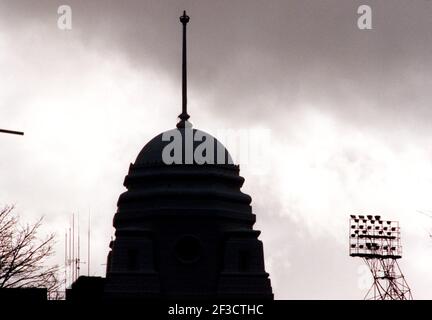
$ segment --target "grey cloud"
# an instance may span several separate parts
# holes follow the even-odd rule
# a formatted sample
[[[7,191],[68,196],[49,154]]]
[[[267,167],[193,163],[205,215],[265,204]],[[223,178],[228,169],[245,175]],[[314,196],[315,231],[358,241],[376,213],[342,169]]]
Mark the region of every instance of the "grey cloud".
[[[83,42],[100,50],[122,52],[137,69],[146,65],[155,66],[175,79],[180,80],[180,26],[177,16],[186,8],[191,16],[189,28],[189,83],[193,100],[193,92],[203,92],[212,96],[211,110],[200,110],[195,112],[212,112],[234,124],[249,121],[273,123],[304,101],[323,106],[325,111],[349,121],[386,125],[417,125],[431,115],[428,103],[430,99],[431,69],[430,56],[432,48],[432,35],[430,31],[432,4],[423,0],[410,1],[368,1],[373,10],[373,31],[359,31],[356,26],[358,1],[275,1],[244,1],[68,1],[73,10],[74,32],[79,32]],[[2,3],[2,12],[19,24],[39,19],[39,23],[53,23],[57,1],[24,2],[24,1]],[[271,104],[274,99],[286,101],[278,105]]]
[[[191,17],[188,38],[190,102],[199,95],[207,97],[205,109],[191,110],[192,120],[199,113],[212,114],[228,127],[262,124],[272,128],[280,141],[290,144],[295,133],[308,140],[298,116],[305,104],[331,116],[347,131],[354,129],[365,131],[373,137],[394,145],[416,143],[425,147],[430,133],[432,69],[430,57],[432,52],[432,2],[423,0],[367,1],[373,10],[373,31],[361,31],[356,28],[357,8],[363,1],[328,0],[264,1],[240,0],[206,1],[82,1],[74,0],[66,1],[73,9],[73,30],[69,33],[56,30],[56,9],[63,1],[12,1],[0,0],[0,32],[4,34],[31,33],[35,26],[43,25],[47,42],[66,41],[72,35],[88,48],[106,57],[120,55],[138,72],[150,67],[179,85],[179,112],[180,108],[180,24],[177,18],[185,8]],[[275,190],[267,186],[256,186],[258,178],[248,177],[245,186],[253,196],[258,228],[262,228],[267,258],[272,262],[271,273],[280,298],[357,298],[362,293],[352,289],[357,279],[355,265],[346,254],[344,246],[330,235],[314,237],[302,222],[294,221],[284,209],[282,195],[291,190]],[[103,219],[104,231],[109,229],[117,195],[121,192],[121,183],[131,154],[117,159],[114,168],[102,167],[96,176],[105,183],[104,191],[96,188],[97,182],[89,182],[87,193],[100,192],[95,198],[107,212],[99,212],[98,219]],[[356,163],[361,181],[377,168],[364,149],[357,150],[348,148],[329,156],[329,170],[337,171],[343,181],[346,177],[347,169]],[[82,183],[77,175],[74,186],[62,186],[63,194],[57,197],[61,203],[50,203],[52,216],[60,206],[62,211],[72,211],[81,193],[69,196]],[[16,176],[9,172],[7,181],[15,184],[14,189],[27,194],[28,203],[44,197],[43,191],[35,191],[25,172]],[[19,104],[22,97],[9,97],[7,101],[0,101],[1,106],[11,115],[16,109],[5,109],[9,105]],[[33,165],[32,180],[40,180],[49,170]],[[12,151],[16,142],[2,142],[2,147]],[[26,167],[25,152],[15,166]],[[277,170],[266,183],[278,181]],[[41,212],[47,207],[45,203],[34,206]],[[37,55],[28,44],[28,56]],[[55,177],[53,185],[61,185],[61,178]],[[13,158],[4,156],[6,163],[14,163]],[[310,279],[298,277],[303,271]],[[301,210],[302,202],[292,210]],[[72,55],[57,59],[74,59]],[[1,171],[9,170],[5,164]]]

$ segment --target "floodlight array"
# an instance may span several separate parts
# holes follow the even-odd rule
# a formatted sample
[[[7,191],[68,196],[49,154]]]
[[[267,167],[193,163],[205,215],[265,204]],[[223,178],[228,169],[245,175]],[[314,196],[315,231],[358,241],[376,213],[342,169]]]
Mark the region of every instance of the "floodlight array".
[[[349,236],[349,248],[350,256],[356,256],[368,258],[392,258],[394,259],[401,258],[402,254],[402,247],[400,241],[400,232],[399,223],[396,221],[383,221],[379,215],[350,215]]]

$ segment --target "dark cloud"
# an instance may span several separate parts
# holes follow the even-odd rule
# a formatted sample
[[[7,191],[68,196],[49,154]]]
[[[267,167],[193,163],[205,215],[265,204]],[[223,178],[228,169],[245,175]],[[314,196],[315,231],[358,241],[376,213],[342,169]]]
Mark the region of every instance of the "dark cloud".
[[[303,102],[307,102],[345,120],[382,125],[417,125],[432,114],[427,104],[430,99],[432,38],[431,28],[432,6],[429,1],[367,1],[373,11],[373,31],[360,31],[357,27],[357,9],[361,1],[253,1],[247,0],[225,1],[68,1],[73,10],[73,32],[79,33],[82,41],[88,45],[107,52],[114,50],[122,53],[138,69],[149,64],[168,74],[176,81],[180,79],[180,27],[178,17],[183,9],[187,9],[191,17],[189,28],[189,70],[191,97],[198,92],[210,95],[213,99],[209,109],[199,112],[212,112],[234,124],[254,121],[272,125],[286,116]],[[11,24],[19,25],[34,21],[55,26],[57,1],[41,1],[35,2],[17,1],[2,3],[2,11]]]
[[[292,151],[280,152],[280,157],[285,157],[266,179],[248,176],[245,185],[253,197],[258,226],[261,230],[277,296],[289,298],[354,298],[362,296],[361,292],[353,289],[357,277],[355,265],[346,254],[343,239],[339,239],[340,229],[334,234],[312,233],[310,226],[304,223],[312,212],[324,221],[319,225],[334,223],[330,212],[313,212],[318,205],[304,208],[311,203],[331,199],[329,207],[335,210],[376,208],[352,191],[361,187],[366,191],[374,187],[366,183],[386,181],[385,168],[414,142],[420,148],[427,148],[430,131],[432,70],[432,1],[418,0],[367,0],[373,11],[373,30],[362,31],[357,28],[357,9],[364,1],[275,0],[125,1],[108,0],[92,1],[12,1],[0,0],[0,36],[10,36],[27,54],[18,53],[17,58],[28,56],[28,61],[15,61],[11,68],[18,69],[28,63],[60,67],[55,61],[74,61],[78,56],[65,54],[67,46],[77,47],[76,40],[86,49],[103,57],[105,62],[121,56],[132,70],[144,75],[149,68],[178,86],[180,112],[180,90],[181,26],[177,18],[185,8],[191,17],[188,39],[190,101],[203,97],[204,105],[191,110],[192,121],[201,114],[212,115],[228,128],[246,127],[258,124],[271,128],[275,136],[274,146],[301,146],[294,150],[299,154],[311,138],[312,127],[305,128],[302,113],[311,110],[335,120],[337,129],[332,133],[341,139],[360,130],[364,141],[380,140],[373,150],[389,145],[398,152],[372,155],[366,142],[358,142],[350,147],[345,139],[339,150],[333,145],[312,153],[305,152],[296,158]],[[20,149],[18,163],[9,155],[3,156],[2,173],[8,170],[5,181],[24,193],[28,203],[43,198],[45,189],[34,190],[33,181],[44,181],[53,192],[62,192],[50,206],[49,211],[53,217],[58,209],[68,213],[82,200],[80,190],[95,197],[106,211],[97,216],[109,227],[128,162],[140,150],[135,146],[144,142],[136,138],[132,149],[127,138],[110,135],[94,138],[95,145],[101,140],[117,142],[119,149],[104,149],[104,159],[93,146],[87,150],[93,159],[91,170],[85,156],[81,155],[81,165],[96,174],[93,182],[79,175],[86,170],[75,165],[81,146],[74,146],[71,153],[64,152],[66,143],[60,143],[53,150],[63,166],[45,159],[33,161],[30,169],[9,170],[9,162],[20,168],[29,167],[28,153]],[[48,92],[52,83],[63,82],[64,89],[69,87],[68,81],[80,82],[78,76],[68,79],[74,72],[83,73],[87,70],[65,70],[61,68],[55,76],[50,75],[49,82],[40,84],[37,77],[30,80]],[[8,119],[21,118],[24,112],[16,106],[28,99],[24,91],[9,95],[0,104],[8,113]],[[295,177],[288,191],[277,189],[287,177],[283,172],[289,164],[302,164],[300,171],[308,176],[308,185],[298,186],[303,180]],[[57,30],[57,7],[64,4],[71,5],[73,12],[73,31]],[[56,190],[63,180],[70,179],[70,171],[74,174],[73,184]],[[306,194],[299,199],[289,198],[299,186]],[[6,151],[17,147],[15,142],[1,143]],[[321,186],[320,177],[331,180],[334,184]],[[144,92],[148,101],[153,101],[153,91]],[[69,105],[70,116],[78,121],[79,117]],[[100,240],[99,248],[107,248],[107,238]],[[61,118],[65,111],[59,108],[53,117]],[[164,123],[165,111],[154,122]],[[83,69],[98,61],[82,62]],[[47,210],[46,203],[39,203],[40,211]],[[94,116],[87,121],[100,120],[99,116]],[[309,147],[321,146],[315,140]],[[124,79],[116,80],[113,90]],[[400,167],[396,166],[388,173],[392,174]],[[141,107],[151,109],[157,106],[145,105]],[[337,220],[345,213],[335,213]],[[324,199],[311,199],[322,194]],[[290,173],[295,173],[295,168],[288,168]],[[98,112],[109,112],[101,107]],[[104,161],[113,163],[110,168]]]

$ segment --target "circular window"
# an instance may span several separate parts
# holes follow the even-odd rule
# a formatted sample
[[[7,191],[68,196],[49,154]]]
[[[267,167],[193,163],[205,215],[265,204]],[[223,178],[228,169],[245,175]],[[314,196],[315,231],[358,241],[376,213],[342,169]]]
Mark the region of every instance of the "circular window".
[[[191,235],[186,235],[178,240],[175,246],[175,255],[181,262],[186,263],[193,263],[199,260],[201,256],[202,252],[202,248],[200,240],[196,237]]]

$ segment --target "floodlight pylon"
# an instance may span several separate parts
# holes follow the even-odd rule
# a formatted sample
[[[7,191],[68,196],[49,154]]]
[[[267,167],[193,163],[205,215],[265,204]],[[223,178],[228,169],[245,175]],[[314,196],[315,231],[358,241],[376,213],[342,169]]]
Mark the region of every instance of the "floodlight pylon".
[[[363,215],[359,216],[351,215],[349,229],[349,253],[351,257],[358,257],[362,258],[370,270],[373,277],[373,283],[371,287],[365,295],[365,300],[412,300],[412,293],[399,266],[398,261],[402,256],[402,249],[399,222],[393,221],[382,220],[380,216],[374,216],[368,215],[366,221]]]

